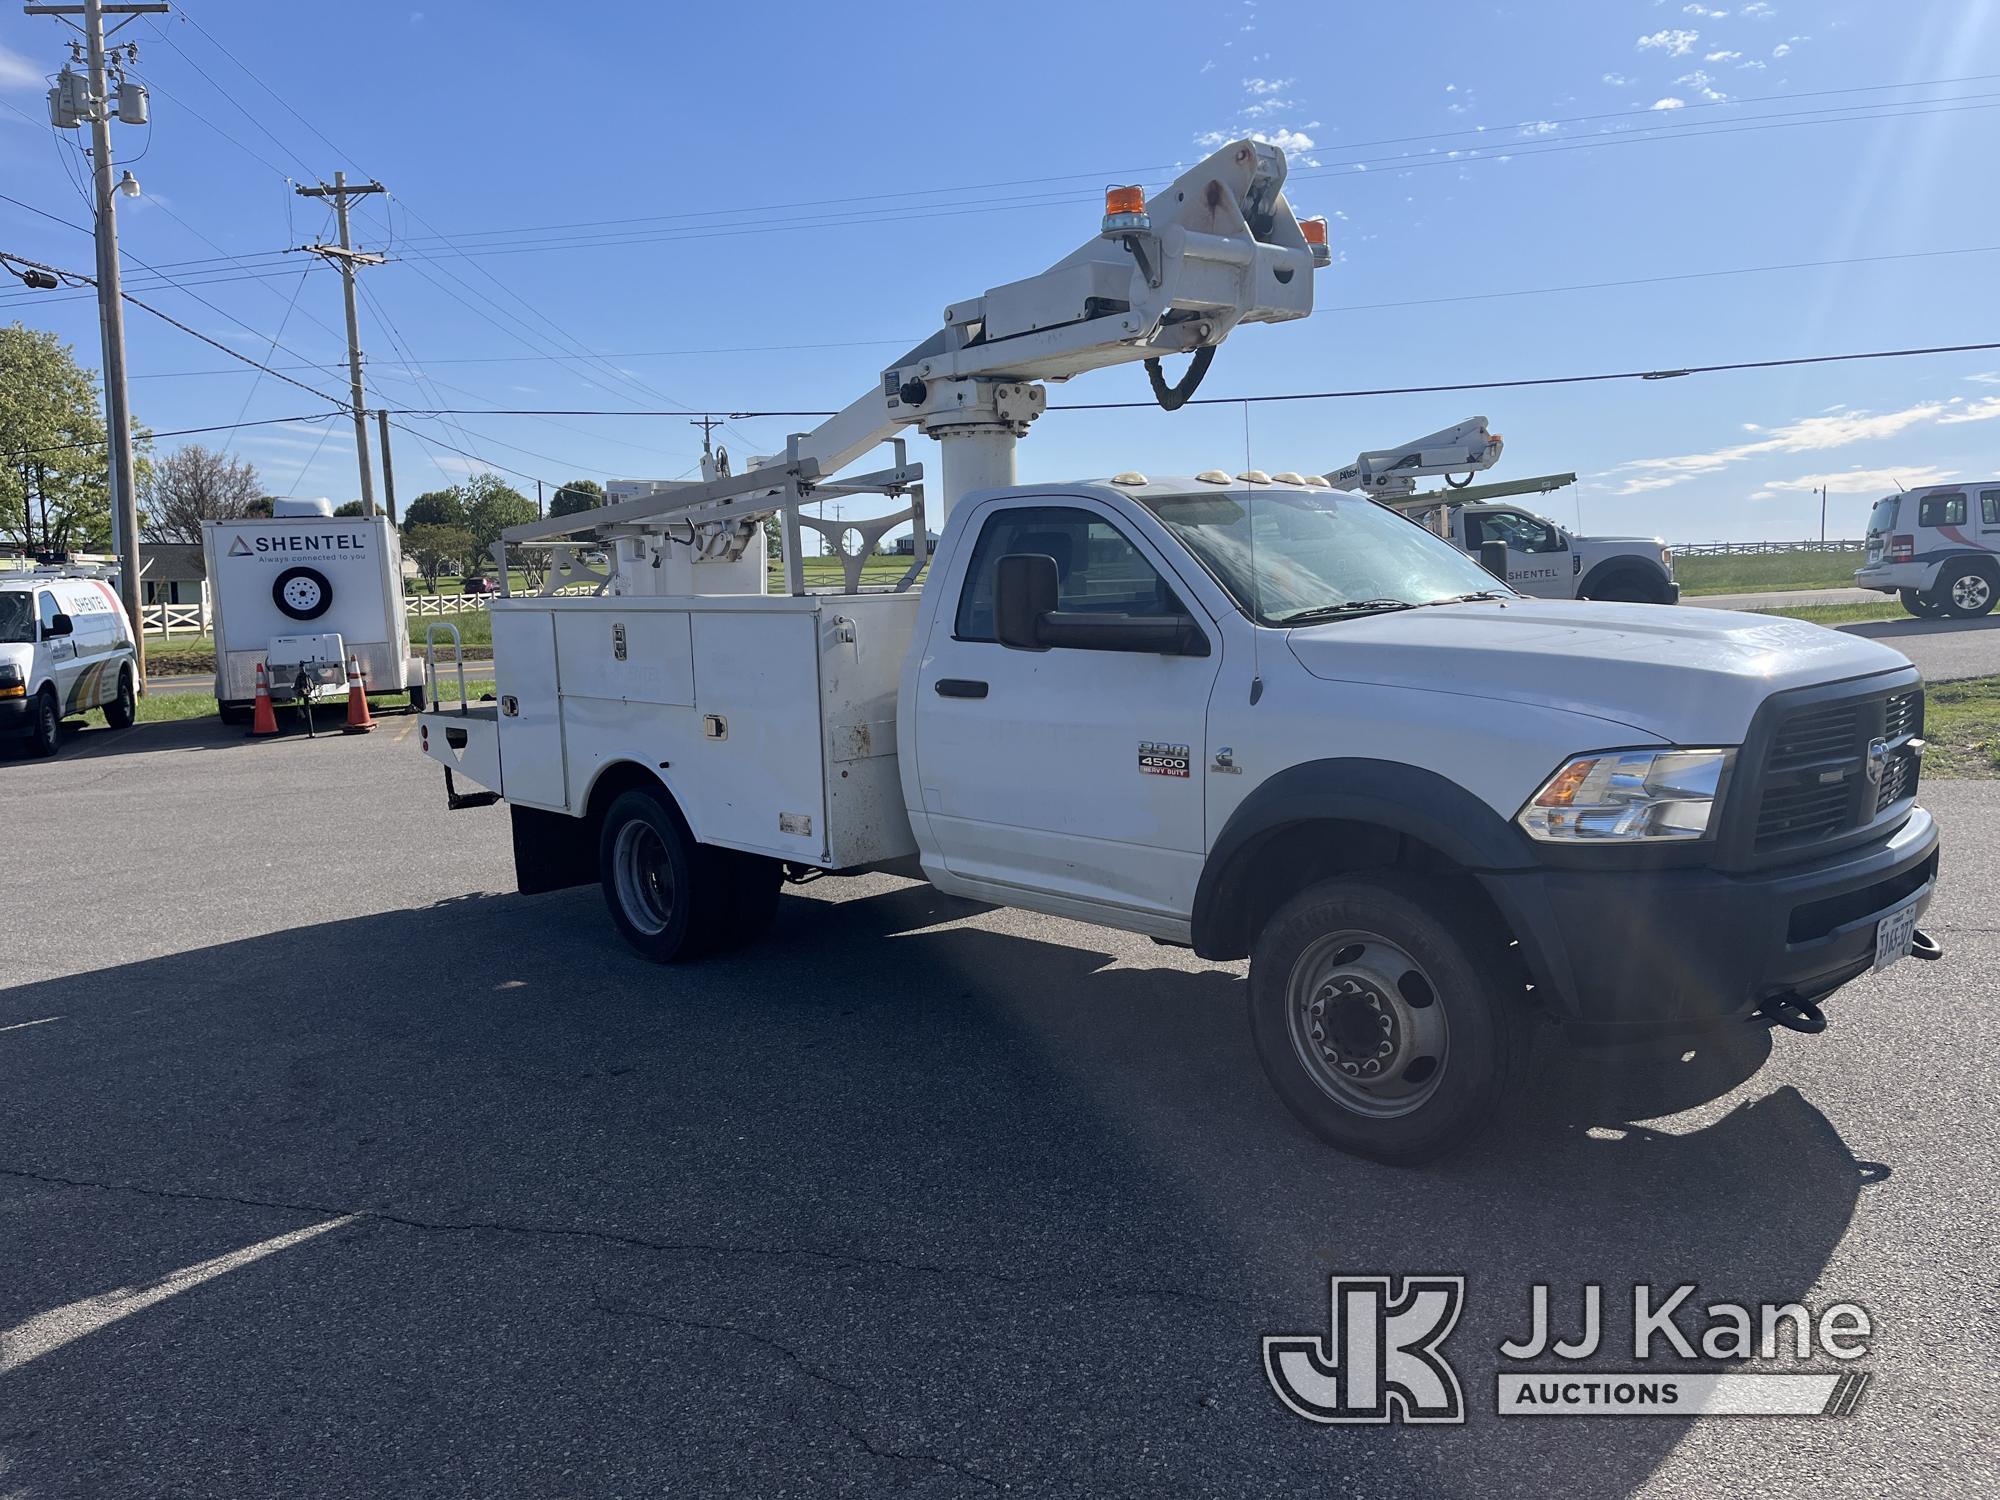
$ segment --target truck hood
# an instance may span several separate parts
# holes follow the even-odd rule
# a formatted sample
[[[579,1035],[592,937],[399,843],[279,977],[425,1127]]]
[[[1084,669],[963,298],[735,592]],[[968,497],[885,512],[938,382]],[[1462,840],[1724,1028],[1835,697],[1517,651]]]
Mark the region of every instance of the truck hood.
[[[1798,621],[1719,610],[1532,600],[1441,605],[1298,628],[1289,633],[1289,647],[1306,671],[1323,680],[1364,682],[1484,698],[1530,702],[1621,723],[1672,744],[1740,744],[1753,714],[1766,697],[1787,689],[1902,669],[1910,664],[1902,654],[1877,642]]]

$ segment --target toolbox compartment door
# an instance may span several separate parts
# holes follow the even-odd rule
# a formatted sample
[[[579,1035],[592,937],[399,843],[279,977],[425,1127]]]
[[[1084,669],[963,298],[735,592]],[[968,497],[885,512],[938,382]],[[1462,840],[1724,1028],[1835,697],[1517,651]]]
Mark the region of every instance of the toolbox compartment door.
[[[549,610],[512,610],[496,601],[491,613],[499,723],[500,772],[509,801],[550,809],[567,809],[567,791],[557,669],[555,619]]]

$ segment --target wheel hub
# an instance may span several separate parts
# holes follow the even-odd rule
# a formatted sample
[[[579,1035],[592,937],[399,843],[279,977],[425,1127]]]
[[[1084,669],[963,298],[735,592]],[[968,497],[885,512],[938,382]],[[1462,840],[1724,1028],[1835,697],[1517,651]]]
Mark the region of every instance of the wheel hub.
[[[1305,1072],[1322,1092],[1350,1111],[1377,1118],[1393,1118],[1419,1109],[1434,1093],[1447,1065],[1449,1040],[1446,1011],[1424,969],[1400,946],[1374,933],[1349,931],[1329,934],[1308,945],[1295,962],[1288,983],[1288,1020],[1295,1053]]]
[[[1974,574],[1957,578],[1952,589],[1952,596],[1955,606],[1962,611],[1974,611],[1985,605],[1991,594],[1992,585],[1985,577]]]

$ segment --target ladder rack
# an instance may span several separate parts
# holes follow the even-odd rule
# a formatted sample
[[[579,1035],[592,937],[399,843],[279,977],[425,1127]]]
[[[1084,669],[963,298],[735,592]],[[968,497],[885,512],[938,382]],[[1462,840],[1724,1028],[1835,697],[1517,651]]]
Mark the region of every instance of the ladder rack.
[[[818,460],[798,455],[799,435],[789,437],[785,459],[730,475],[507,529],[492,549],[503,594],[509,594],[508,547],[549,548],[550,560],[540,592],[543,596],[595,583],[594,593],[604,594],[613,582],[613,572],[592,569],[581,554],[626,538],[663,539],[706,558],[738,559],[756,534],[756,524],[777,516],[782,530],[785,593],[806,595],[800,543],[802,529],[818,532],[842,565],[844,592],[861,593],[862,567],[884,534],[904,522],[912,522],[915,541],[909,569],[892,587],[896,593],[911,588],[929,560],[921,464],[908,462],[904,438],[890,439],[896,459],[887,469],[822,481]],[[803,513],[805,506],[864,493],[908,501],[895,511],[867,518],[832,520]],[[855,549],[845,545],[849,532],[859,539]]]

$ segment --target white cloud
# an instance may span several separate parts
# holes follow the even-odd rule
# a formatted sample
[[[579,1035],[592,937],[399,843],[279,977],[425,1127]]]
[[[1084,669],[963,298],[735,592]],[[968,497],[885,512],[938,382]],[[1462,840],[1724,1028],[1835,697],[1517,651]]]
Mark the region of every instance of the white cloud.
[[[1739,51],[1729,50],[1718,50],[1704,54],[1704,62],[1719,63],[1737,61],[1744,55]]]
[[[1714,81],[1705,70],[1697,69],[1677,79],[1676,83],[1693,88],[1706,102],[1722,102],[1727,96],[1713,86]]]
[[[1265,96],[1278,93],[1292,86],[1295,80],[1287,79],[1272,80],[1259,77],[1242,79],[1242,85],[1247,92],[1254,96]]]
[[[1549,135],[1557,132],[1560,127],[1556,122],[1542,120],[1525,125],[1520,132],[1523,136],[1536,137]]]
[[[44,87],[44,71],[29,59],[0,45],[0,89],[27,89]]]
[[[1686,101],[1677,97],[1668,96],[1657,100],[1651,107],[1654,111],[1673,110],[1685,107]]]
[[[1823,486],[1832,494],[1880,494],[1903,488],[1916,488],[1945,481],[1956,476],[1959,471],[1933,466],[1915,466],[1903,468],[1855,468],[1834,472],[1802,475],[1788,480],[1768,481],[1767,492],[1815,493]]]
[[[1751,59],[1738,64],[1739,69],[1764,71],[1768,65],[1762,60]]]
[[[1202,66],[1198,71],[1202,75],[1214,70],[1216,65],[1215,61],[1212,59],[1204,62]]]
[[[1767,19],[1774,16],[1775,12],[1772,6],[1764,0],[1752,0],[1754,2],[1743,7],[1741,14],[1747,17],[1756,17],[1762,19]]]
[[[2000,417],[2000,396],[1986,398],[1964,405],[1961,409],[1940,417],[1938,425],[1950,425],[1991,420]]]
[[[1685,29],[1663,29],[1637,39],[1636,45],[1641,50],[1661,50],[1671,57],[1688,55],[1700,39],[1699,32]]]
[[[1707,18],[1722,18],[1727,16],[1728,12],[1724,10],[1708,8],[1699,3],[1690,3],[1683,6],[1683,13],[1698,17]]]
[[[1978,373],[1965,377],[1969,381],[1982,384],[2000,384],[2000,371],[1991,371]]]
[[[1612,72],[1602,74],[1602,81],[1606,84],[1613,87],[1627,87],[1633,84],[1636,80],[1623,74]]]
[[[1772,49],[1771,55],[1772,59],[1782,59],[1792,51],[1790,43],[1780,43]]]
[[[1931,401],[1887,413],[1847,411],[1810,417],[1770,429],[1758,439],[1701,453],[1637,460],[1619,466],[1616,471],[1629,474],[1619,494],[1635,494],[1664,488],[1718,472],[1751,459],[1775,455],[1835,449],[1857,443],[1896,436],[1916,426],[1934,423],[1982,421],[2000,418],[2000,397],[1964,406],[1959,412],[1951,412],[1949,402]]]

